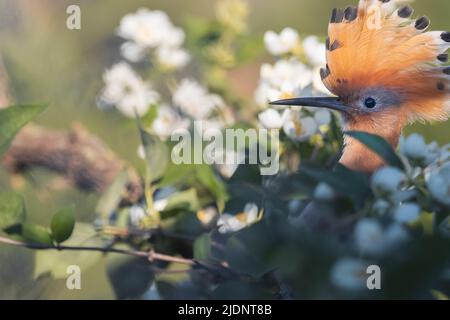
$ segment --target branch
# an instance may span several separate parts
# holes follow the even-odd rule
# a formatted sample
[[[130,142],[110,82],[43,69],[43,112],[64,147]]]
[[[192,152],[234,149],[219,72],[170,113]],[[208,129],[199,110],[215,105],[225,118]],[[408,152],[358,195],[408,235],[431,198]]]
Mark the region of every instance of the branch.
[[[17,135],[3,159],[2,163],[11,174],[19,174],[34,167],[41,167],[61,174],[73,185],[84,191],[101,193],[106,190],[120,171],[124,169],[127,165],[99,139],[91,134],[79,124],[75,124],[69,132],[52,130],[32,124],[27,126]],[[129,179],[126,192],[122,195],[122,203],[136,203],[141,197],[143,193],[142,183],[135,169],[128,169]]]
[[[55,246],[51,246],[43,244],[33,243],[28,243],[15,240],[0,236],[0,243],[32,249],[37,250],[55,250],[62,251],[60,250],[73,251],[93,251],[107,253],[115,253],[147,258],[150,262],[159,261],[171,262],[188,265],[196,265],[195,261],[191,259],[176,257],[158,253],[152,250],[150,251],[145,251],[129,250],[106,247],[82,246],[67,246],[61,245]]]

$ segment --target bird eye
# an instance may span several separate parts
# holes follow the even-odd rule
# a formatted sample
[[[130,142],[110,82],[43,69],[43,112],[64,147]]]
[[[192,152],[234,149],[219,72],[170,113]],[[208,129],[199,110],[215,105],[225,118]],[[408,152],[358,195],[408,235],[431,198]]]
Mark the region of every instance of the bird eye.
[[[370,97],[366,99],[364,103],[366,108],[373,109],[375,106],[376,108],[376,102],[374,98]]]

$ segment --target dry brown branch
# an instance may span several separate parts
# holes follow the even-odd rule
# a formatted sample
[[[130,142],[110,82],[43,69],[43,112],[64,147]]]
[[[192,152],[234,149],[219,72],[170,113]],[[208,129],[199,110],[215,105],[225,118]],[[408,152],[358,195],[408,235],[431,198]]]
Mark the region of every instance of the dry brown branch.
[[[69,132],[53,130],[30,124],[19,132],[8,151],[2,159],[2,163],[11,174],[19,174],[32,167],[40,167],[54,171],[65,177],[72,184],[84,191],[104,192],[112,182],[118,173],[126,167],[126,163],[116,155],[99,139],[91,134],[79,124],[74,124]],[[136,171],[132,168],[128,169],[129,182],[122,198],[122,204],[134,203],[138,201],[143,194],[142,183]],[[7,73],[0,56],[0,108],[11,104],[12,99],[10,94]]]
[[[21,173],[33,167],[42,167],[61,174],[73,185],[85,191],[104,192],[112,182],[118,173],[126,167],[126,163],[117,157],[104,143],[84,129],[80,124],[76,124],[67,132],[52,130],[32,124],[26,127],[17,135],[10,148],[3,158],[3,164],[10,173],[15,174]],[[123,196],[123,201],[127,203],[135,203],[143,194],[140,177],[133,169],[129,169],[129,181],[127,189]]]

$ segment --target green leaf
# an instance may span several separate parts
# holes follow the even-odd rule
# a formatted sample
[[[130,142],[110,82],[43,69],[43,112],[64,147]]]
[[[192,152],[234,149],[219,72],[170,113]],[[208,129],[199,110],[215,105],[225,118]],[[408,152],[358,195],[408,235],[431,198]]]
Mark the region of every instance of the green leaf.
[[[182,270],[187,270],[187,268],[185,264],[174,263],[170,263],[167,267],[163,268],[168,272],[160,272],[156,274],[155,275],[155,280],[158,284],[158,282],[163,282],[176,285],[178,283],[185,283],[189,281],[190,275],[189,277],[189,272],[179,272]]]
[[[432,290],[431,293],[436,300],[445,301],[446,301],[450,300],[449,296],[448,296],[442,292],[437,290]]]
[[[162,142],[159,138],[155,136],[150,134],[140,127],[139,130],[140,132],[141,142],[144,148],[144,152],[147,165],[147,179],[150,181],[154,181],[163,176],[169,161],[169,154],[168,149],[166,144]]]
[[[273,269],[273,267],[265,263],[259,259],[251,247],[251,245],[249,245],[237,236],[234,236],[228,240],[225,250],[225,259],[228,263],[231,269],[235,270],[239,270],[240,272],[245,273],[253,277],[258,278]],[[259,237],[265,237],[266,235],[260,233]],[[268,239],[260,238],[262,242]]]
[[[154,274],[149,266],[149,263],[147,259],[114,254],[108,254],[107,259],[107,274],[116,295],[117,299],[134,299],[138,298],[149,289],[154,279]]]
[[[319,182],[324,182],[331,186],[336,192],[344,196],[347,196],[355,202],[358,206],[362,206],[367,197],[371,195],[368,180],[364,173],[352,171],[341,165],[338,165],[335,171],[330,171],[310,166],[304,165],[300,168],[300,172],[315,179]]]
[[[68,208],[62,209],[56,212],[52,219],[51,224],[51,230],[53,238],[57,243],[61,243],[69,239],[72,234],[75,224],[74,209],[75,208],[72,207]]]
[[[210,235],[206,233],[203,234],[194,241],[193,249],[194,253],[194,258],[197,260],[205,260],[209,258],[211,250],[211,242]]]
[[[15,225],[21,224],[25,221],[26,213],[25,203],[23,197],[19,194],[12,192],[0,192],[0,229],[4,230]]]
[[[177,184],[184,183],[193,176],[195,175],[195,165],[189,164],[175,164],[172,162],[170,162],[161,180],[157,184],[158,188],[173,186]]]
[[[240,164],[236,170],[233,175],[229,180],[228,183],[234,183],[243,182],[253,184],[258,186],[262,185],[262,179],[260,171],[259,166],[255,164],[250,164],[244,163],[246,164]]]
[[[27,242],[31,243],[42,244],[52,246],[54,245],[52,237],[49,231],[45,228],[41,226],[32,224],[23,224],[22,227],[22,236],[25,240]]]
[[[20,129],[26,124],[33,119],[44,110],[48,106],[44,105],[19,105],[15,106],[12,106],[4,109],[0,109],[0,155],[4,153],[8,149],[11,142]]]
[[[215,174],[211,167],[207,165],[197,165],[196,168],[197,177],[202,185],[206,187],[215,197],[219,210],[223,210],[225,203],[229,198],[227,190],[225,185]]]
[[[344,133],[354,138],[359,141],[365,145],[382,158],[388,165],[396,167],[404,170],[404,165],[389,143],[381,137],[376,135],[370,134],[366,132],[354,131],[349,131]]]
[[[85,251],[46,251],[37,251],[35,261],[34,277],[37,278],[41,275],[47,273],[51,273],[52,277],[58,279],[67,279],[67,267],[71,265],[78,265],[84,273],[87,270],[100,260],[103,254],[101,252]],[[72,246],[93,246],[100,247],[105,246],[104,240],[97,235],[97,233],[92,225],[84,223],[76,223],[73,234],[70,239],[65,242],[65,245]]]
[[[157,117],[158,115],[158,106],[154,104],[152,104],[149,109],[149,110],[142,118],[142,123],[145,128],[150,128]]]
[[[118,207],[122,198],[122,194],[125,189],[127,185],[128,179],[128,175],[125,169],[117,175],[112,183],[102,195],[97,204],[96,211],[104,220],[108,220],[110,216]]]
[[[428,293],[433,289],[437,289],[433,286],[443,280],[442,276],[448,269],[448,264],[450,257],[450,241],[448,238],[434,237],[423,237],[423,238],[411,240],[409,244],[405,246],[403,250],[398,250],[393,254],[385,257],[380,263],[383,269],[383,299],[399,299],[403,300],[416,299],[424,292]]]
[[[200,206],[199,201],[196,190],[192,188],[185,191],[177,192],[169,197],[166,205],[163,211],[169,211],[177,209],[189,210],[194,212],[198,210]]]
[[[246,37],[241,39],[238,44],[238,48],[236,54],[236,59],[239,64],[245,63],[250,61],[254,61],[254,59],[261,55],[264,51],[264,45],[261,39],[261,35],[251,37]]]
[[[212,22],[202,18],[190,15],[185,18],[184,25],[187,36],[187,44],[194,52],[199,53],[203,52],[205,47],[209,46],[215,43],[220,39],[222,31],[223,31],[221,27],[218,23]]]

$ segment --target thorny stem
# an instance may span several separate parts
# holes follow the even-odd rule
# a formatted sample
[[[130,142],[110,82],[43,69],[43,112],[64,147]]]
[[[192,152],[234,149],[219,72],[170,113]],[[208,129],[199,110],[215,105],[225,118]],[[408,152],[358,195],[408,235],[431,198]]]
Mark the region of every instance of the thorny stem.
[[[108,253],[114,253],[147,258],[151,262],[159,261],[172,262],[187,265],[196,265],[195,261],[191,259],[176,257],[158,253],[152,250],[148,251],[129,250],[106,247],[82,246],[63,246],[65,245],[52,246],[43,244],[33,243],[28,243],[15,240],[3,237],[0,236],[0,243],[31,249],[40,250],[56,250],[60,251],[64,250],[69,251],[92,251]]]

